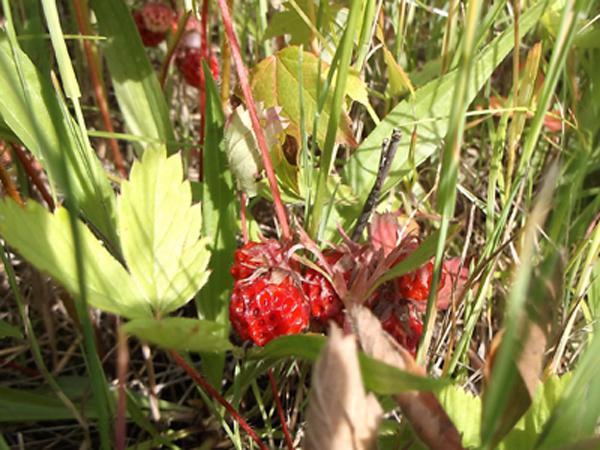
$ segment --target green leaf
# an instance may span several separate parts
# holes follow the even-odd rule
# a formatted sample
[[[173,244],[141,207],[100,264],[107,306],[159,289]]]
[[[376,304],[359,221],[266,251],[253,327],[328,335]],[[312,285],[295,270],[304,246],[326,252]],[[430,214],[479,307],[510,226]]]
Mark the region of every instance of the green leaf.
[[[231,172],[227,169],[227,160],[223,147],[223,127],[225,120],[221,107],[220,97],[209,70],[205,64],[206,86],[206,126],[204,152],[204,180],[202,184],[202,224],[203,234],[211,241],[211,253],[210,266],[216,268],[229,267],[233,261],[233,256],[237,247],[236,236],[238,231],[236,199]],[[213,270],[210,274],[207,282],[200,292],[200,301],[198,305],[203,315],[210,320],[216,320],[221,323],[228,324],[227,311],[229,296],[234,281],[228,270]]]
[[[156,76],[145,51],[133,19],[126,4],[123,0],[94,0],[90,2],[97,20],[100,33],[107,38],[102,45],[116,96],[128,130],[132,134],[157,139],[164,143],[174,141],[174,136],[166,102]]]
[[[5,33],[0,32],[0,84],[3,88],[0,98],[0,114],[6,124],[19,139],[35,156],[47,171],[50,183],[64,191],[66,184],[62,168],[62,158],[66,158],[70,174],[72,194],[87,218],[114,244],[116,240],[114,221],[114,198],[110,184],[99,161],[79,133],[79,129],[71,117],[62,113],[66,109],[57,96],[54,88],[48,78],[40,74],[24,52],[18,47],[12,47]]]
[[[525,449],[533,448],[547,421],[555,410],[566,387],[572,379],[572,373],[570,371],[561,377],[555,376],[549,377],[537,391],[531,406],[526,413],[503,440],[499,446],[500,450],[509,450],[514,448]]]
[[[217,87],[214,81],[209,67],[204,63],[206,99],[205,136],[203,155],[204,180],[201,184],[203,234],[212,242],[210,267],[219,268],[230,267],[237,244],[236,237],[238,231],[237,220],[237,210],[233,176],[228,168],[223,139],[223,128],[225,120]],[[229,298],[234,281],[228,270],[212,270],[207,282],[196,298],[197,308],[201,317],[223,324],[223,336],[227,338],[229,330],[228,310]],[[220,388],[225,362],[225,354],[205,353],[201,355],[205,374],[210,383],[217,388]]]
[[[162,319],[135,319],[122,326],[126,332],[164,348],[181,351],[204,352],[223,352],[234,348],[224,334],[225,327],[221,324],[209,321],[179,317],[171,317]]]
[[[546,423],[537,441],[535,449],[554,449],[593,436],[597,431],[597,426],[600,415],[600,367],[598,363],[598,355],[600,351],[600,335],[596,326],[594,338],[579,361],[571,379],[566,386],[559,402],[553,410],[550,418]]]
[[[294,7],[291,2],[285,2],[281,11],[276,12],[270,20],[263,39],[269,39],[277,36],[286,35],[290,35],[290,43],[293,45],[301,45],[310,46],[312,34],[311,27],[316,30],[317,26],[317,14],[319,6],[312,0],[296,0],[295,3],[309,23],[302,17]],[[334,3],[327,2],[322,4],[322,16],[320,19],[320,32],[326,36],[332,30],[337,12],[341,9],[339,5]]]
[[[462,436],[462,443],[464,447],[473,448],[479,447],[481,441],[479,433],[481,418],[481,399],[466,391],[461,387],[457,385],[450,385],[440,391],[438,397],[440,403]]]
[[[0,320],[0,338],[11,337],[20,339],[24,337],[20,329],[10,324],[3,320]]]
[[[414,375],[369,357],[360,352],[359,359],[363,378],[366,388],[378,394],[391,395],[411,390],[428,391],[438,391],[448,383],[441,380]],[[314,363],[327,339],[322,335],[291,335],[278,338],[272,341],[263,348],[255,348],[250,351],[248,357],[253,360],[279,360],[290,357],[302,358]]]
[[[121,185],[121,195],[118,200],[118,226],[124,256],[134,282],[142,298],[137,301],[150,305],[154,311],[163,315],[185,304],[203,285],[209,276],[206,270],[210,255],[206,247],[207,241],[199,238],[201,229],[201,212],[199,204],[193,205],[190,183],[183,180],[182,160],[179,154],[167,158],[164,149],[148,149],[140,160],[134,162],[129,179]]]
[[[382,49],[384,56],[384,60],[387,67],[389,83],[389,91],[392,96],[399,96],[409,92],[414,93],[414,89],[408,76],[400,64],[396,60],[393,55],[385,45]]]
[[[73,238],[70,229],[67,209],[59,208],[52,214],[35,201],[29,201],[25,207],[21,207],[12,200],[2,200],[0,204],[0,235],[27,260],[39,270],[50,275],[75,297],[79,297],[79,291]],[[128,317],[149,317],[151,313],[149,305],[139,301],[137,292],[127,272],[96,238],[88,228],[79,221],[80,233],[85,260],[84,268],[87,285],[88,300],[92,306]]]
[[[226,153],[229,167],[235,178],[237,187],[240,191],[245,192],[251,197],[256,195],[258,190],[257,183],[257,176],[262,169],[262,161],[258,149],[257,143],[253,133],[249,113],[241,106],[234,110],[230,117],[226,127],[224,136]]]
[[[343,173],[345,181],[351,185],[361,200],[359,204],[363,204],[375,181],[380,155],[382,141],[392,134],[393,129],[398,128],[403,131],[402,139],[385,186],[386,189],[397,184],[411,169],[409,158],[409,149],[413,127],[417,124],[417,143],[415,151],[415,163],[420,164],[432,155],[439,147],[447,132],[449,120],[448,112],[453,98],[458,70],[454,70],[439,79],[432,81],[416,91],[414,96],[398,104],[381,122],[360,145],[348,162]],[[514,41],[514,30],[511,26],[490,43],[475,59],[473,73],[468,85],[467,98],[470,103],[484,84],[513,47]],[[525,35],[537,22],[542,13],[546,2],[540,1],[527,9],[521,17],[519,28],[520,36]],[[355,217],[361,212],[357,208]]]
[[[302,66],[299,68],[299,47],[290,46],[260,61],[253,69],[251,73],[251,85],[254,98],[257,102],[262,102],[265,108],[281,106],[283,115],[288,118],[295,128],[300,130],[300,106],[298,93],[299,87],[298,72],[302,69],[302,85],[304,102],[303,107],[307,123],[311,123],[315,115],[319,111],[319,122],[317,128],[317,140],[322,146],[327,132],[327,125],[330,118],[332,90],[329,91],[323,110],[317,111],[318,70],[319,60],[313,53],[303,52],[302,57]],[[353,148],[356,144],[351,128],[351,121],[344,111],[341,115],[336,140]],[[322,62],[322,74],[326,75],[327,66]]]

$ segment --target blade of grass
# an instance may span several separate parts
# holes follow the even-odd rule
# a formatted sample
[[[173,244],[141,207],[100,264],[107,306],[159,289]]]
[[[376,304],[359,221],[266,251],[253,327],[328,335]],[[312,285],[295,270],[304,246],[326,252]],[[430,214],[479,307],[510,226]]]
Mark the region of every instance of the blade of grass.
[[[415,122],[420,124],[417,130],[417,145],[414,157],[415,164],[419,165],[433,154],[439,147],[448,130],[449,118],[448,112],[451,108],[460,67],[416,90],[415,96],[401,102],[388,114],[360,145],[350,158],[342,173],[345,182],[350,183],[359,200],[358,205],[354,211],[354,220],[360,213],[360,207],[366,198],[376,176],[381,142],[392,133],[393,129],[398,128],[403,132],[403,138],[387,182],[384,186],[384,193],[397,184],[407,174],[411,172],[409,154],[412,132]],[[514,41],[513,31],[511,27],[504,31],[476,55],[471,77],[467,86],[467,97],[469,104],[512,48]],[[521,17],[520,33],[521,37],[536,25],[545,8],[546,0],[540,0],[529,8]],[[463,54],[457,51],[457,56]]]
[[[124,118],[127,128],[130,133],[148,138],[158,139],[163,143],[167,144],[170,153],[177,151],[176,147],[168,144],[174,141],[174,135],[166,102],[155,73],[149,61],[132,17],[126,3],[122,0],[91,0],[90,3],[97,19],[99,31],[107,39],[102,45],[116,96]]]
[[[506,405],[507,398],[503,395],[512,385],[516,375],[515,356],[518,351],[518,328],[521,316],[524,312],[524,307],[534,264],[535,246],[538,230],[544,223],[551,204],[551,199],[559,169],[555,163],[549,170],[546,176],[535,206],[528,216],[521,240],[522,244],[519,254],[520,263],[514,274],[514,278],[507,301],[507,306],[504,325],[505,329],[501,345],[494,360],[493,381],[486,392],[485,401],[483,405],[481,429],[482,448],[490,448],[497,426],[500,422],[499,417]]]
[[[309,219],[308,231],[311,236],[315,237],[321,227],[322,212],[328,200],[328,194],[327,183],[334,159],[335,149],[335,142],[345,94],[348,75],[350,69],[353,46],[361,11],[361,0],[353,0],[350,7],[350,12],[342,40],[338,50],[339,60],[337,67],[333,62],[330,70],[331,74],[336,69],[336,78],[327,132],[320,160],[320,166],[317,178],[317,184],[312,213]]]
[[[44,360],[39,342],[35,335],[32,323],[27,313],[24,300],[17,282],[15,274],[6,249],[3,244],[0,247],[0,256],[2,260],[5,272],[8,278],[9,285],[18,308],[20,317],[25,329],[25,333],[27,337],[33,357],[37,367],[45,382],[56,396],[64,405],[77,421],[84,431],[85,439],[89,445],[90,441],[89,427],[83,416],[80,413],[78,409],[62,390],[46,366]]]
[[[437,287],[440,281],[446,242],[450,221],[454,216],[458,170],[465,123],[465,117],[470,100],[468,93],[470,80],[474,66],[475,52],[475,37],[482,4],[481,0],[470,0],[467,6],[465,32],[462,50],[462,56],[453,96],[451,111],[445,143],[442,153],[442,162],[438,193],[438,209],[441,214],[441,221],[434,263],[434,271],[431,286]],[[422,364],[429,348],[436,316],[436,304],[437,288],[430,289],[424,324],[424,329],[417,356],[417,363]]]
[[[224,118],[218,91],[208,66],[203,64],[206,83],[206,109],[204,159],[205,176],[202,185],[202,216],[203,236],[209,237],[212,243],[211,266],[217,268],[230,267],[236,247],[237,220],[235,195],[232,175],[228,168],[226,157],[222,147]],[[227,270],[214,270],[210,275],[208,281],[196,297],[196,304],[201,317],[224,324],[224,335],[228,336],[229,324],[227,310],[228,301],[233,283],[233,279]],[[225,354],[202,354],[205,365],[205,372],[210,382],[216,387],[220,386],[225,359]]]

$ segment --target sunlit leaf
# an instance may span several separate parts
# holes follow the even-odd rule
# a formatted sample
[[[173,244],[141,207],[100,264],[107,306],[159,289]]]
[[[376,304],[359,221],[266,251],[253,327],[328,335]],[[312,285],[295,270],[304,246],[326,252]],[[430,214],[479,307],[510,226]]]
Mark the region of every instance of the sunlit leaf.
[[[169,142],[174,140],[173,132],[166,103],[154,70],[149,60],[128,7],[124,0],[92,0],[90,4],[94,11],[98,24],[100,34],[107,38],[101,47],[104,51],[116,97],[123,115],[128,130],[131,134],[158,139],[162,142]]]
[[[0,204],[0,234],[6,242],[39,270],[50,275],[75,297],[79,297],[79,288],[74,244],[67,210],[59,207],[54,213],[50,213],[37,202],[29,201],[25,207],[21,207],[12,200],[2,200]],[[136,288],[124,267],[111,255],[86,226],[78,222],[85,261],[84,267],[88,300],[92,306],[128,317],[147,317],[151,315],[150,304],[140,301]]]
[[[251,87],[256,101],[263,102],[266,108],[278,106],[282,107],[282,113],[296,128],[300,129],[300,120],[299,81],[298,72],[302,70],[302,83],[304,103],[303,107],[306,120],[311,123],[317,111],[317,92],[319,83],[318,74],[319,59],[313,54],[308,52],[302,52],[302,65],[299,67],[299,58],[300,48],[290,46],[264,59],[253,68],[251,75]],[[342,115],[337,133],[337,142],[353,147],[356,145],[348,115],[344,111]],[[322,145],[325,139],[330,113],[332,90],[330,90],[324,107],[319,113],[319,121],[317,127],[317,140]],[[321,73],[325,74],[327,69],[326,64],[322,63]]]
[[[206,281],[208,274],[206,269],[209,259],[206,240],[200,240],[201,224],[200,204],[192,205],[191,187],[188,181],[184,181],[181,156],[177,155],[167,158],[164,149],[147,149],[141,160],[134,162],[129,179],[121,185],[121,195],[118,200],[118,226],[124,255],[133,280],[146,303],[151,305],[155,311],[165,314],[185,304],[200,288]]]

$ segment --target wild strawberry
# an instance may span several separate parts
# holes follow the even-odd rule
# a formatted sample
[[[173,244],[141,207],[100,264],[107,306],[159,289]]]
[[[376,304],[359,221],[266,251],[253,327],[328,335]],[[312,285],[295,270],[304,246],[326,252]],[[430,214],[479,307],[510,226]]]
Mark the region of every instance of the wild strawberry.
[[[395,280],[398,294],[400,298],[416,302],[423,302],[428,300],[433,273],[433,262],[431,261],[412,272],[401,276]],[[445,285],[447,275],[446,271],[442,268],[442,275],[439,287],[441,288]]]
[[[405,302],[401,304],[395,304],[391,307],[386,309],[380,318],[382,326],[396,341],[410,352],[414,356],[415,356],[423,329],[423,324],[414,306],[411,303]]]
[[[311,318],[315,321],[317,326],[321,328],[327,325],[331,319],[340,325],[343,323],[343,312],[344,306],[342,302],[331,284],[324,275],[317,271],[309,268],[304,275],[302,286],[310,305]]]
[[[186,83],[199,89],[201,85],[201,76],[200,72],[201,68],[202,54],[200,48],[183,48],[178,51],[175,62]]]
[[[278,336],[300,333],[307,328],[309,321],[309,309],[303,293],[289,272],[277,269],[261,273],[246,279],[236,281],[232,295],[229,308],[230,320],[234,329],[242,339],[252,341],[259,346],[263,346]]]
[[[199,88],[201,87],[201,74],[203,55],[201,45],[201,37],[200,32],[193,28],[187,31],[182,38],[181,44],[176,56],[175,63],[187,84]],[[207,61],[213,77],[216,81],[219,77],[219,73],[218,62],[214,54],[210,53]]]
[[[250,277],[257,269],[262,268],[266,269],[275,267],[279,265],[283,262],[283,249],[281,245],[278,241],[270,239],[259,242],[250,241],[236,251],[234,255],[234,262],[230,270],[231,274],[236,281]]]
[[[134,12],[134,19],[144,45],[148,47],[154,47],[161,43],[165,38],[168,30],[172,28],[176,22],[176,15],[170,7],[161,3],[152,2],[147,4],[142,8]]]

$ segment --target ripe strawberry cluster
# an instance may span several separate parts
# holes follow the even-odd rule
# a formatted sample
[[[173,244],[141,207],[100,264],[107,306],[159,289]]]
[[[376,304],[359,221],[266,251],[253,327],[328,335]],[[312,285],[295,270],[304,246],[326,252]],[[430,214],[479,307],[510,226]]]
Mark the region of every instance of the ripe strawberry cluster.
[[[260,242],[249,242],[236,251],[231,273],[235,281],[229,308],[230,320],[234,329],[242,339],[263,346],[278,336],[300,333],[309,329],[322,332],[330,320],[344,326],[345,306],[332,283],[323,273],[338,273],[348,286],[361,269],[360,257],[341,248],[324,252],[322,260],[327,266],[317,270],[311,267],[306,267],[289,257],[289,247],[284,247],[277,241],[271,239]],[[429,262],[416,270],[382,285],[365,303],[381,321],[384,329],[400,344],[415,354],[423,327],[422,319],[429,293],[433,271],[433,263]],[[451,274],[444,266],[439,293],[449,296]],[[447,305],[447,297],[437,304]],[[407,247],[414,250],[414,246]]]
[[[201,44],[200,24],[194,17],[190,17],[186,24],[184,34],[175,54],[175,64],[186,83],[197,88],[201,88],[201,79],[202,61],[206,59],[212,72],[213,78],[218,79],[219,75],[218,62],[214,54],[210,52],[204,57]],[[149,2],[132,14],[144,46],[149,47],[155,47],[164,41],[169,33],[176,33],[178,24],[178,14],[169,6],[160,2]]]

